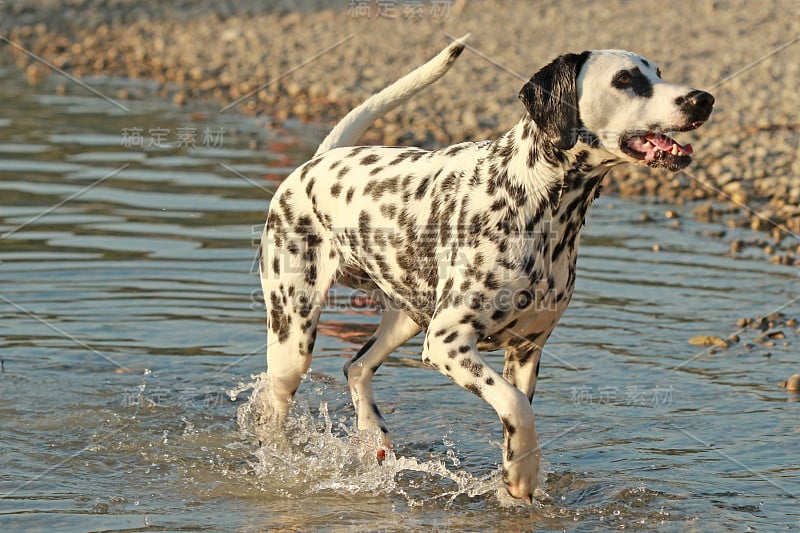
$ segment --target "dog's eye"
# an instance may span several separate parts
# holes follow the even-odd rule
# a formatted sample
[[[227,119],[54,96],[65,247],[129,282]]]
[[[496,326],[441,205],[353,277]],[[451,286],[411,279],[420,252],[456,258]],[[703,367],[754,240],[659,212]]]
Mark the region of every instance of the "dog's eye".
[[[624,88],[630,85],[632,81],[632,76],[630,72],[626,70],[624,70],[617,73],[612,80],[612,84],[617,88]]]

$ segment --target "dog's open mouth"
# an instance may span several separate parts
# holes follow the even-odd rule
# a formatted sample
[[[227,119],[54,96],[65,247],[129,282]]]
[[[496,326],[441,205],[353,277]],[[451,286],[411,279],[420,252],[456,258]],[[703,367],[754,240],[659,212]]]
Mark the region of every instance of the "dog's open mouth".
[[[693,150],[691,144],[682,145],[667,135],[661,132],[635,132],[624,135],[620,142],[620,147],[623,152],[635,159],[651,167],[661,167],[676,171],[684,168],[691,163]]]

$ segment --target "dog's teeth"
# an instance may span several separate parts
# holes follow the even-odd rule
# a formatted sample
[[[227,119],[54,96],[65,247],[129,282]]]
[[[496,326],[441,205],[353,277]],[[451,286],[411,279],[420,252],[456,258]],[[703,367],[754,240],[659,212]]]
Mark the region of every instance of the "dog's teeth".
[[[677,145],[675,144],[673,144],[671,152],[672,155],[677,155],[679,154],[679,150]]]

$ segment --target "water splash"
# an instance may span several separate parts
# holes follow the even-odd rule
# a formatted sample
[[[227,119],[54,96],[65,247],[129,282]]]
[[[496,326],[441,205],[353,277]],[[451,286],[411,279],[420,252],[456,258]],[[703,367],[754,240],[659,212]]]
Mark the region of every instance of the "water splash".
[[[508,496],[503,486],[500,468],[480,477],[459,468],[459,461],[454,459],[456,451],[450,447],[442,459],[421,460],[389,451],[381,462],[376,457],[382,441],[380,430],[369,432],[355,430],[355,421],[346,417],[336,420],[331,419],[327,402],[321,402],[317,408],[312,410],[300,400],[293,408],[281,431],[270,418],[273,410],[269,402],[269,384],[265,373],[250,376],[256,381],[242,384],[228,392],[232,400],[251,389],[250,397],[237,411],[237,422],[242,433],[256,439],[261,443],[254,453],[255,460],[251,466],[262,488],[290,497],[301,497],[326,493],[401,496],[409,507],[438,506],[450,507],[459,497],[487,499],[502,507],[519,506],[520,502]]]

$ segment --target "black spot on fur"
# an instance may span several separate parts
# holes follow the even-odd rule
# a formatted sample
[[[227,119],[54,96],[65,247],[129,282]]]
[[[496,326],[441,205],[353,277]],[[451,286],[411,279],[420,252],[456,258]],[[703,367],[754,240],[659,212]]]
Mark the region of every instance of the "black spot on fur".
[[[314,168],[318,164],[319,164],[323,157],[318,157],[313,159],[304,165],[303,169],[302,169],[300,177],[301,181],[304,181],[309,171]]]
[[[396,214],[396,206],[389,204],[383,204],[380,208],[381,214],[390,219],[394,219]]]
[[[370,154],[361,159],[360,164],[363,165],[370,165],[375,163],[380,160],[380,157],[376,154]]]
[[[369,148],[368,146],[358,146],[360,147],[355,147],[349,152],[347,157],[354,157],[358,155],[361,152]]]
[[[474,361],[468,357],[464,357],[460,362],[460,366],[461,366],[467,370],[475,377],[481,377],[483,372],[483,364],[478,361]]]
[[[288,224],[292,224],[294,213],[290,203],[291,202],[292,192],[291,190],[285,190],[281,195],[278,203],[280,207],[285,219]]]
[[[444,344],[445,343],[449,343],[453,341],[457,338],[458,334],[457,332],[451,332],[448,336],[443,339]]]
[[[471,392],[480,398],[483,399],[483,394],[481,389],[478,385],[474,384],[467,384],[464,388],[469,391]]]
[[[466,149],[470,146],[470,143],[459,143],[461,144],[454,145],[450,147],[445,151],[445,155],[451,157]]]
[[[419,200],[424,196],[427,189],[430,178],[425,176],[421,181],[416,190],[414,195],[417,200]]]
[[[339,171],[337,174],[337,178],[341,178],[347,174],[350,170],[348,166],[343,166]]]
[[[346,194],[346,198],[345,198],[347,205],[351,202],[355,192],[355,188],[354,187],[350,187],[347,192]]]
[[[447,64],[451,64],[458,58],[465,48],[465,44],[460,43],[452,47],[449,53]]]
[[[330,191],[332,196],[335,198],[337,198],[341,192],[342,188],[341,184],[337,182],[333,184]]]
[[[270,301],[268,318],[271,331],[278,335],[278,341],[282,343],[288,339],[291,322],[291,315],[284,312],[284,306],[281,298],[277,292],[274,291],[270,293]]]

